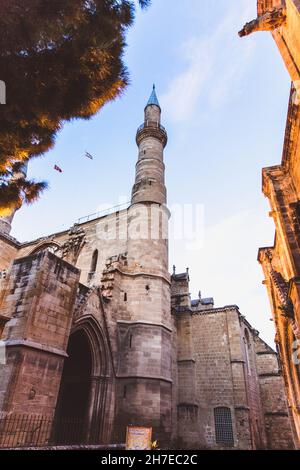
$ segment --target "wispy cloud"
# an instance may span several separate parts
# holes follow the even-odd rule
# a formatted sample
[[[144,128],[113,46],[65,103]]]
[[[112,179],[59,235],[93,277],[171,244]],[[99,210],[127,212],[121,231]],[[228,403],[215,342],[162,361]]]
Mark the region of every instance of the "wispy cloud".
[[[178,121],[184,121],[192,118],[200,99],[205,98],[208,109],[222,105],[239,84],[243,77],[254,50],[254,41],[250,40],[244,41],[239,38],[237,33],[244,21],[251,18],[253,14],[253,7],[248,0],[244,0],[240,2],[239,8],[231,4],[228,9],[226,16],[217,24],[213,30],[195,37],[188,38],[179,48],[180,61],[186,64],[184,70],[171,80],[169,88],[161,98],[164,109],[169,118]]]
[[[274,326],[269,320],[271,314],[265,286],[262,285],[263,273],[256,259],[258,247],[267,245],[272,240],[274,229],[272,220],[266,219],[264,214],[258,214],[256,210],[249,209],[224,218],[212,225],[206,226],[203,245],[196,253],[185,249],[183,241],[171,242],[171,254],[170,258],[177,266],[179,271],[184,270],[189,265],[191,278],[191,290],[194,296],[199,289],[203,289],[203,296],[215,296],[216,306],[222,306],[228,304],[237,304],[253,326],[259,330],[263,331],[263,337],[271,343],[274,337]]]

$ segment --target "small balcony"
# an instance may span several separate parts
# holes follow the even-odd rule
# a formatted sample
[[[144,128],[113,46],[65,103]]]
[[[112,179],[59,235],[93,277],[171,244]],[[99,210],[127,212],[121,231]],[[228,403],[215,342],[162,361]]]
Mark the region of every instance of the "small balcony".
[[[147,120],[142,124],[139,127],[137,131],[136,140],[138,145],[139,145],[142,139],[150,135],[151,136],[156,138],[162,141],[164,148],[166,144],[168,139],[166,129],[159,123],[160,122]]]
[[[139,127],[137,131],[138,134],[141,130],[142,130],[149,127],[153,128],[157,128],[160,129],[167,134],[166,130],[160,123],[155,121],[151,121],[147,120],[141,125]]]

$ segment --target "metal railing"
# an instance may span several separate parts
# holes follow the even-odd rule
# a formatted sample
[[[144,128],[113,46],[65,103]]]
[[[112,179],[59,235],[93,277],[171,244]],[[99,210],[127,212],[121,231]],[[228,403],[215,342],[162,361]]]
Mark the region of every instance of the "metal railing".
[[[155,121],[146,120],[143,124],[140,125],[137,131],[137,133],[138,133],[144,129],[149,127],[156,128],[160,129],[161,130],[165,133],[167,133],[166,130],[159,122]]]
[[[50,440],[52,429],[52,419],[47,417],[45,418],[41,416],[31,415],[9,415],[0,418],[0,448],[28,447],[29,446],[43,446],[48,444]]]
[[[51,417],[47,416],[24,414],[0,416],[0,448],[40,447],[65,445],[97,444],[96,439],[89,438],[87,434],[87,427],[84,420],[76,418],[55,419]]]
[[[77,222],[78,224],[82,224],[89,221],[102,217],[112,214],[119,211],[124,210],[128,208],[130,204],[129,200],[128,202],[119,205],[113,206],[109,208],[102,211],[96,212],[83,217],[79,218]]]

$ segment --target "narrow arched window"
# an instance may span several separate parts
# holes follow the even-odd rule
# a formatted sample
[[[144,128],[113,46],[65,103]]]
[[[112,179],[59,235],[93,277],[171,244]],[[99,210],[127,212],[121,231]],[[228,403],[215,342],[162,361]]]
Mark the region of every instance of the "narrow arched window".
[[[97,268],[98,256],[98,251],[99,250],[95,249],[92,256],[90,271],[88,277],[89,282],[92,278],[93,278]]]
[[[226,446],[234,446],[234,440],[232,420],[231,412],[230,408],[226,407],[216,407],[214,410],[215,432],[216,439],[216,443]]]
[[[93,273],[96,271],[98,259],[98,250],[96,250],[98,249],[94,250],[92,258],[91,267],[90,272],[94,272]]]

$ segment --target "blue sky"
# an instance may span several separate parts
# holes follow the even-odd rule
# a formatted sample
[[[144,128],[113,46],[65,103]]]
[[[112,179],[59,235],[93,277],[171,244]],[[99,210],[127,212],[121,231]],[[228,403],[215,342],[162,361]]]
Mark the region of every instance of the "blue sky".
[[[268,216],[269,206],[261,192],[261,167],[280,163],[290,84],[289,78],[274,42],[269,33],[259,33],[240,39],[237,34],[245,22],[256,17],[256,0],[153,0],[153,6],[146,11],[138,12],[135,24],[129,33],[125,60],[130,71],[131,83],[121,98],[109,104],[89,122],[75,121],[65,125],[53,150],[30,165],[29,174],[37,179],[48,180],[50,187],[39,202],[29,207],[22,208],[15,217],[12,235],[23,241],[67,228],[80,217],[96,211],[104,204],[112,206],[123,200],[129,200],[137,155],[135,140],[136,129],[143,119],[143,109],[155,81],[163,113],[162,121],[168,131],[169,143],[165,151],[166,176],[169,204],[191,204],[204,206],[204,239],[201,247],[192,247],[184,240],[170,240],[170,266],[175,264],[178,272],[190,268],[192,297],[196,297],[200,289],[203,296],[214,296],[216,305],[237,304],[241,311],[270,343],[275,336],[265,287],[261,283],[264,277],[256,259],[258,246],[272,245],[274,236],[273,222]],[[93,161],[83,157],[86,149],[95,156]],[[64,170],[61,175],[52,169],[56,163]]]

